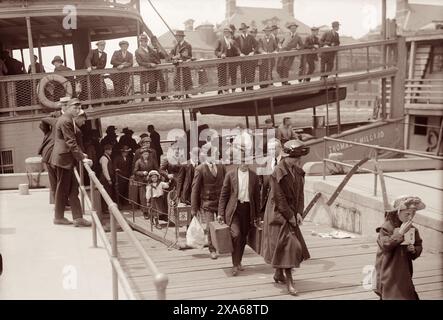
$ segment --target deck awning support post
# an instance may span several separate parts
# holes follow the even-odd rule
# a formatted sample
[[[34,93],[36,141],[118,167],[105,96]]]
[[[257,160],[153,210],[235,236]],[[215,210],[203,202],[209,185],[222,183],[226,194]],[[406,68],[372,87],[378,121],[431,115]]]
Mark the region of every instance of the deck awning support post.
[[[66,50],[65,44],[62,45],[63,55],[64,65],[67,66]]]
[[[258,106],[257,100],[254,101],[255,115],[255,121],[256,129],[260,128],[259,127],[259,121]]]
[[[26,17],[27,33],[28,41],[29,53],[31,69],[32,74],[34,74],[36,73],[35,62],[33,58],[34,52],[33,54],[34,49],[33,42],[32,34],[30,17]]]
[[[187,128],[186,130],[186,124],[185,111],[186,110],[182,109],[182,119],[183,125],[183,129],[186,133]]]
[[[270,114],[273,125],[274,127],[275,125],[274,110],[274,108],[273,97],[270,97]]]
[[[341,123],[340,106],[339,91],[339,87],[337,83],[336,85],[336,89],[335,93],[336,97],[336,101],[337,123],[337,133],[340,134],[341,132]]]
[[[245,116],[246,127],[248,130],[250,126],[249,122],[249,119],[248,115]]]
[[[437,144],[436,151],[436,155],[438,156],[440,152],[442,142],[443,130],[443,119],[442,117],[441,122],[439,132]]]
[[[382,113],[381,111],[382,119],[385,120],[387,116],[386,111],[386,95],[387,89],[386,91],[387,83],[386,78],[383,77],[381,80],[381,105]],[[382,22],[381,35],[383,40],[387,40],[387,20],[386,15],[387,11],[386,0],[382,0]],[[386,50],[387,48],[384,44],[382,47],[382,59],[383,69],[386,69],[386,65],[387,59]]]

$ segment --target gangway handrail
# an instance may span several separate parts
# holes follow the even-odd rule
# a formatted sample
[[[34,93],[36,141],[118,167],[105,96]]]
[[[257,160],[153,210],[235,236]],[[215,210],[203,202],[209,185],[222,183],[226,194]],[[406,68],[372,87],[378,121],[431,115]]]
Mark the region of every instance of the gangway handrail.
[[[412,155],[420,157],[427,158],[435,160],[443,161],[443,157],[416,152],[403,150],[392,148],[386,147],[382,147],[377,145],[373,145],[346,140],[333,138],[324,136],[326,137],[322,138],[326,141],[330,141],[346,143],[348,144],[366,147],[374,149],[404,154],[408,155]]]
[[[97,247],[97,227],[102,240],[107,238],[100,220],[93,209],[93,208],[94,190],[97,189],[109,208],[111,224],[111,248],[109,251],[109,244],[103,240],[108,253],[111,253],[113,291],[113,298],[118,300],[118,281],[118,276],[122,282],[123,287],[130,299],[134,299],[135,297],[131,290],[126,277],[118,259],[117,242],[117,230],[116,221],[123,230],[143,261],[154,277],[154,282],[157,292],[157,298],[160,300],[166,300],[166,289],[168,282],[168,278],[166,274],[160,272],[152,259],[147,253],[120,211],[117,205],[108,194],[105,189],[96,176],[95,172],[91,168],[88,163],[80,162],[80,175],[75,168],[76,177],[80,185],[82,209],[86,208],[84,205],[85,199],[89,204],[93,220],[92,226],[93,242],[93,247]],[[83,168],[86,170],[90,179],[90,187],[91,197],[89,198],[83,182]]]
[[[387,196],[386,187],[384,181],[384,177],[388,178],[436,190],[443,191],[443,188],[433,186],[414,181],[409,180],[394,176],[385,174],[379,164],[378,160],[379,156],[378,151],[386,151],[410,155],[442,161],[443,157],[425,154],[409,151],[386,147],[381,147],[377,145],[373,145],[328,137],[323,137],[324,146],[323,169],[323,180],[326,180],[326,164],[330,163],[345,167],[355,168],[355,166],[345,162],[326,158],[327,150],[327,141],[331,141],[352,144],[350,145],[362,146],[366,148],[375,150],[375,155],[372,160],[373,161],[375,170],[359,167],[357,171],[361,171],[374,174],[374,188],[373,195],[377,197],[377,182],[379,176],[383,194],[383,199],[385,207],[385,210],[388,210],[387,203]]]

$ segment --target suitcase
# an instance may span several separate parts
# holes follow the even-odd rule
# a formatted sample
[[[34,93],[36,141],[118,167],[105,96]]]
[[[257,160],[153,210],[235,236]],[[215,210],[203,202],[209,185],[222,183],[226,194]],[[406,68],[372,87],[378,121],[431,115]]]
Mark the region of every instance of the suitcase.
[[[259,227],[253,226],[250,230],[248,234],[247,241],[248,246],[252,248],[257,254],[261,255],[262,249],[263,233],[263,229],[260,225]]]
[[[232,240],[229,226],[225,224],[221,224],[216,221],[211,221],[213,222],[209,222],[209,226],[211,237],[212,243],[216,249],[219,254],[232,253],[233,249],[232,244]]]

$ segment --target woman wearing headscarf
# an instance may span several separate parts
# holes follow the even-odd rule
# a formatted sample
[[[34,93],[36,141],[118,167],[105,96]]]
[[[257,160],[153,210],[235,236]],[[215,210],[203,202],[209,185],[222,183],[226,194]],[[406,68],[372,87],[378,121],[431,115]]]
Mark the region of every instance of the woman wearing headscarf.
[[[298,268],[302,261],[309,259],[310,255],[299,227],[302,222],[302,216],[304,205],[304,177],[305,173],[300,166],[300,157],[309,154],[309,148],[304,146],[303,143],[297,140],[291,140],[284,144],[283,150],[287,155],[278,163],[270,177],[270,191],[266,206],[264,217],[264,226],[263,235],[264,239],[263,248],[263,254],[266,263],[270,264],[275,268],[274,281],[286,283],[289,295],[296,295],[297,293],[293,283],[292,272],[292,268]]]

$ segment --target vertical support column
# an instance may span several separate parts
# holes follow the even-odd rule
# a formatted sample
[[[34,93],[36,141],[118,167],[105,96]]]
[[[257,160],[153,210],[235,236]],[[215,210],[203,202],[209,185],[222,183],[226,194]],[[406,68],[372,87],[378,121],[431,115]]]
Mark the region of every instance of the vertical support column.
[[[274,110],[273,97],[270,97],[270,108],[271,118],[273,125],[274,127],[275,125]]]
[[[374,164],[374,188],[373,195],[376,196],[377,196],[377,184],[378,178],[377,167],[378,155],[378,151],[379,150],[375,149],[375,157],[373,162]]]
[[[249,119],[247,115],[245,117],[246,127],[248,130],[250,126],[249,125]]]
[[[406,114],[405,116],[405,120],[404,137],[404,148],[407,149],[409,148],[409,142],[410,126],[410,122],[411,116],[408,114]]]
[[[39,60],[41,65],[43,66],[43,60],[41,46],[41,37],[39,32],[38,36],[38,40],[37,38],[38,42],[37,44],[38,46],[38,54]]]
[[[34,48],[33,43],[32,33],[30,17],[26,17],[27,33],[28,41],[29,53],[31,69],[31,73],[34,74],[36,73],[35,62],[33,58],[34,53],[33,52]]]
[[[82,215],[86,214],[85,213],[85,197],[82,189],[84,188],[84,169],[82,161],[79,161],[80,186],[79,185],[80,193],[80,198]]]
[[[95,209],[95,202],[94,198],[95,188],[95,183],[94,181],[95,173],[93,173],[89,175],[90,181],[90,193],[91,209],[94,213]],[[91,214],[92,218],[91,220],[92,224],[92,244],[93,248],[97,248],[97,228],[94,217],[92,215],[94,214]]]
[[[335,94],[336,96],[336,107],[337,125],[337,133],[340,134],[341,132],[341,123],[340,106],[339,91],[339,87],[337,83],[336,85],[336,90]]]
[[[387,83],[386,78],[382,78],[381,81],[381,115],[383,120],[385,120],[387,116],[386,109],[386,89]],[[386,0],[382,0],[382,22],[381,35],[383,40],[387,40],[387,24],[386,15],[387,9],[386,4]],[[382,49],[382,59],[383,69],[386,69],[386,63],[387,59],[386,50],[387,49],[385,45],[383,45],[381,49]]]
[[[257,100],[254,101],[255,115],[255,121],[256,129],[260,128],[259,127],[259,120],[258,109],[258,105]]]
[[[438,142],[437,140],[436,155],[438,156],[440,153],[441,146],[442,142],[443,130],[443,119],[442,117],[439,131]]]
[[[404,104],[405,100],[404,91],[406,71],[406,45],[404,37],[398,37],[397,47],[397,71],[394,77],[393,76],[391,81],[390,114],[390,118],[399,118],[404,116]]]
[[[182,110],[182,119],[183,125],[183,129],[186,133],[187,128],[186,130],[186,123],[185,112],[183,108]]]
[[[116,220],[114,215],[114,211],[116,207],[116,206],[115,202],[109,207],[110,215],[111,235],[112,257],[116,259],[118,255],[117,246],[117,233]],[[118,300],[118,276],[115,268],[113,264],[112,265],[112,284],[113,296],[113,300]]]
[[[411,41],[409,56],[409,60],[408,75],[408,79],[412,80],[414,77],[414,71],[416,52],[416,43],[415,41]]]
[[[62,45],[63,55],[64,65],[67,66],[66,50],[65,44]]]

